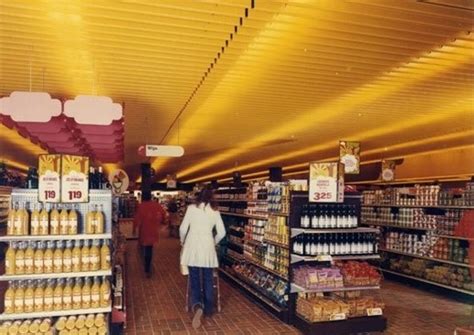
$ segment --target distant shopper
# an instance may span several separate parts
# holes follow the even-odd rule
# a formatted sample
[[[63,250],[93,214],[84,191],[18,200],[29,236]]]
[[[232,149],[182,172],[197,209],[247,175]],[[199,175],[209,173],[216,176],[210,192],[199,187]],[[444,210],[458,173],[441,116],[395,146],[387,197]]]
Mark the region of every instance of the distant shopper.
[[[181,243],[183,247],[181,258],[181,265],[188,267],[189,271],[191,290],[191,304],[194,315],[192,324],[194,328],[198,328],[201,323],[201,318],[204,310],[205,316],[212,316],[214,309],[213,274],[213,269],[218,267],[218,260],[215,247],[225,235],[225,228],[220,213],[213,206],[213,192],[209,189],[204,189],[198,195],[195,204],[189,205],[179,230]],[[201,299],[201,287],[203,287],[203,299]],[[214,228],[216,233],[214,237]]]
[[[178,211],[178,207],[175,201],[170,201],[167,206],[168,212],[169,232],[169,237],[178,237],[179,233],[180,217]]]
[[[144,263],[145,273],[149,279],[151,276],[151,265],[153,250],[153,245],[158,243],[160,226],[165,223],[166,213],[159,203],[151,201],[151,192],[144,192],[142,195],[142,201],[136,212],[134,220],[134,236],[136,232],[138,228],[138,241],[143,250],[144,258]]]

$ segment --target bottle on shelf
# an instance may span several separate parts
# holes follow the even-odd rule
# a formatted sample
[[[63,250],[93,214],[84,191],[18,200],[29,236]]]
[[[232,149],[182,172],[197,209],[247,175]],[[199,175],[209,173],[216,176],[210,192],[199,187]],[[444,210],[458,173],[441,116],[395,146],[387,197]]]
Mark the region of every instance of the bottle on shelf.
[[[84,229],[86,234],[94,234],[95,230],[96,222],[96,216],[95,212],[92,207],[93,206],[89,206],[89,210],[87,214],[86,215],[85,229]]]
[[[89,189],[96,189],[96,178],[95,171],[94,167],[91,166],[89,169]]]
[[[16,207],[14,218],[14,231],[13,235],[24,235],[22,234],[23,230],[23,217],[24,213],[22,207],[22,205],[20,205],[17,203],[15,207]]]
[[[64,205],[60,212],[59,221],[59,234],[62,235],[67,235],[69,232],[69,215],[65,206]]]
[[[31,215],[31,224],[30,222],[31,230],[31,235],[40,235],[40,213],[36,205],[35,204],[32,212]]]
[[[316,206],[313,208],[310,207],[309,212],[310,216],[311,228],[316,229],[320,228],[320,210],[318,206]]]
[[[33,320],[29,327],[29,332],[33,334],[35,334],[39,333],[39,327],[41,323],[41,321],[40,319],[36,319],[34,320]]]
[[[38,281],[35,288],[34,293],[34,311],[37,312],[43,312],[44,310],[44,282],[42,281]]]
[[[62,273],[63,271],[63,248],[62,241],[57,241],[55,251],[54,249],[53,256],[53,272],[56,273]]]
[[[12,242],[11,242],[8,247],[5,256],[5,274],[8,275],[14,275],[15,273],[16,268],[15,263],[16,258],[15,256],[16,252],[15,247],[16,249],[16,244]]]
[[[43,255],[43,259],[44,273],[53,273],[53,252],[54,254],[53,247],[53,242],[49,240],[46,244],[46,248],[44,251]]]
[[[75,310],[81,309],[82,307],[82,286],[81,281],[80,279],[76,279],[73,287],[72,294],[72,308]]]
[[[44,311],[49,312],[49,311],[53,311],[54,303],[54,291],[53,280],[49,279],[46,282],[44,290]]]
[[[33,274],[34,272],[34,259],[35,251],[33,247],[33,242],[26,242],[26,248],[24,254],[24,273],[27,274]]]
[[[32,321],[30,320],[24,320],[21,324],[18,331],[20,335],[21,334],[28,334],[30,325],[31,325]]]
[[[63,253],[63,272],[68,273],[68,272],[72,272],[72,242],[70,241],[66,241],[66,244]]]
[[[102,283],[100,289],[100,307],[105,308],[105,307],[109,307],[111,304],[111,290],[109,281],[104,276],[102,279]]]
[[[74,207],[70,209],[70,210],[68,218],[69,223],[68,226],[68,234],[73,235],[77,234],[78,232],[78,215],[76,210]]]
[[[309,210],[308,205],[303,205],[302,212],[300,220],[300,226],[303,228],[309,228],[310,226],[310,221]]]
[[[104,215],[103,206],[102,203],[97,211],[97,207],[96,210],[95,217],[96,215],[95,224],[95,229],[94,233],[97,234],[103,234],[104,232],[105,224]]]
[[[100,250],[100,255],[101,265],[100,269],[103,270],[110,270],[111,268],[111,264],[110,249],[108,245],[108,241],[107,240],[103,240],[102,246]]]
[[[63,307],[65,310],[69,310],[73,308],[72,304],[73,302],[73,290],[72,279],[68,278],[65,283],[63,290],[63,298],[62,296],[63,302]]]
[[[99,308],[100,306],[100,283],[98,279],[99,278],[94,278],[94,280],[91,289],[91,308]]]
[[[82,291],[81,296],[82,301],[81,308],[83,309],[87,309],[91,308],[91,285],[90,278],[86,278],[82,287]]]
[[[9,209],[7,220],[7,235],[15,235],[15,231],[16,214],[17,206],[15,203],[10,210]]]
[[[90,261],[90,251],[87,240],[84,240],[83,245],[81,249],[81,271],[90,271],[91,266]]]
[[[22,208],[23,215],[22,216],[22,221],[21,234],[18,235],[28,235],[29,233],[29,223],[30,225],[29,214],[27,208],[28,207],[28,203],[24,203],[23,207]]]
[[[26,287],[24,293],[24,312],[26,313],[30,313],[34,312],[34,285],[32,280],[28,280],[26,283]]]
[[[63,309],[63,284],[62,280],[57,280],[54,288],[53,295],[53,310],[58,311]]]
[[[24,285],[22,281],[19,281],[17,286],[16,287],[14,297],[14,312],[17,313],[24,313],[24,302],[25,290]]]
[[[89,249],[89,262],[90,266],[89,267],[89,271],[97,271],[99,270],[101,265],[100,260],[100,250],[98,245],[99,243],[98,239],[91,242],[93,243]]]
[[[14,301],[15,297],[15,286],[13,282],[9,281],[7,290],[5,291],[4,300],[4,313],[7,314],[13,314],[15,311]]]
[[[57,206],[53,206],[51,211],[50,214],[50,234],[53,235],[59,235],[60,231],[60,215],[56,207]]]
[[[39,229],[40,235],[48,235],[49,233],[49,214],[47,210],[45,205],[43,205],[41,210],[40,213],[40,231]]]
[[[18,246],[15,253],[15,274],[21,275],[25,273],[25,261],[24,256],[25,258],[24,245],[24,244],[25,243],[21,242],[16,245]]]
[[[71,256],[72,268],[72,272],[80,272],[81,270],[81,253],[80,242],[81,241],[78,240],[74,241],[74,247],[72,250]]]

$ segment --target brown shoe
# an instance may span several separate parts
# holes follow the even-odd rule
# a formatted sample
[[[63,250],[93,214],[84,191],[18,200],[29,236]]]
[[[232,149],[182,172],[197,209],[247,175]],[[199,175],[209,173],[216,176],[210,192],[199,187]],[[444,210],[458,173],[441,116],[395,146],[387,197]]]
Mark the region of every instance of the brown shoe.
[[[195,310],[192,322],[192,326],[194,329],[198,329],[201,325],[201,319],[203,314],[203,310],[201,307],[197,307]]]

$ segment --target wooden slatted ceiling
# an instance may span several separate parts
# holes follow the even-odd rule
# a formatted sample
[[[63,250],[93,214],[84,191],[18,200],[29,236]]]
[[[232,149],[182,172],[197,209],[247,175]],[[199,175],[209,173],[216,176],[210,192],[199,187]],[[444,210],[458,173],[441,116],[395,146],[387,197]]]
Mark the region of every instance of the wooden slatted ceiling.
[[[125,161],[120,164],[135,175],[138,171],[137,164],[143,160],[136,153],[137,147],[145,143],[182,144],[187,154],[180,159],[157,159],[152,163],[161,176],[177,172],[182,181],[226,177],[234,169],[250,172],[265,169],[270,165],[289,165],[336,156],[338,139],[360,140],[366,153],[362,159],[374,159],[438,148],[473,145],[473,33],[473,11],[412,0],[358,0],[336,1],[329,0],[261,1],[231,1],[4,1],[0,1],[0,94],[6,95],[15,90],[28,90],[31,63],[32,89],[67,98],[80,94],[103,94],[125,103],[126,133]],[[22,164],[34,164],[35,145],[23,145]],[[1,137],[3,156],[12,156],[12,134]]]

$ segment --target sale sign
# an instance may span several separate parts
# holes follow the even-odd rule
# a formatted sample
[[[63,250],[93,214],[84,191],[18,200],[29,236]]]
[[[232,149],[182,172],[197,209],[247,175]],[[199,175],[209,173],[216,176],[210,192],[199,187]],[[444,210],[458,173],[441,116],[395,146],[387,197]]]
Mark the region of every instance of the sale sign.
[[[309,189],[309,202],[316,202],[327,203],[334,202],[344,202],[344,166],[339,162],[314,162],[310,164]]]
[[[359,174],[360,170],[360,142],[343,141],[339,141],[340,153],[340,162],[344,164],[345,174]]]
[[[89,186],[88,178],[89,164],[89,157],[66,155],[62,155],[61,173],[61,199],[63,203],[77,203],[88,202]]]
[[[60,178],[61,166],[61,155],[48,155],[39,155],[38,174],[39,172],[39,202],[45,202],[56,203],[60,202],[60,188],[61,182]]]

